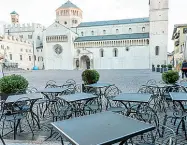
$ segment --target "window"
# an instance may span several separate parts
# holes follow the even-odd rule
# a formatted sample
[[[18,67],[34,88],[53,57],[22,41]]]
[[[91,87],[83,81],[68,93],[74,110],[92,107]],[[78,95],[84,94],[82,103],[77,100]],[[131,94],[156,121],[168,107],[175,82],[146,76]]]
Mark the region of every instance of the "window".
[[[129,28],[129,33],[132,33],[132,28]]]
[[[43,61],[43,57],[41,57],[41,61]]]
[[[21,47],[20,51],[22,52],[23,50]]]
[[[113,51],[113,55],[114,57],[118,57],[118,49],[116,47]]]
[[[29,50],[30,53],[33,51]]]
[[[31,56],[29,56],[29,61],[31,61]]]
[[[9,50],[9,46],[7,46],[7,50]]]
[[[20,59],[22,62],[22,55],[20,55]]]
[[[10,60],[12,60],[12,54],[9,54]]]
[[[15,18],[12,18],[12,22],[15,22]]]
[[[84,34],[85,33],[81,32],[81,36],[84,36]]]
[[[116,29],[116,33],[119,33],[119,29]]]
[[[155,49],[155,55],[159,55],[159,46],[156,46]]]
[[[40,40],[40,36],[37,36],[37,39]]]
[[[34,55],[34,59],[36,62],[36,55]]]
[[[106,30],[103,30],[103,34],[106,34]]]
[[[38,61],[40,61],[40,57],[38,57]]]
[[[38,52],[39,52],[38,48],[37,51]]]
[[[94,35],[94,31],[90,32],[93,34],[91,35]]]
[[[76,23],[74,24],[77,24],[77,20],[73,21]]]
[[[100,51],[100,57],[104,57],[104,50],[102,48]]]
[[[23,38],[23,35],[21,35],[18,37]]]
[[[142,27],[142,32],[145,32],[145,27]]]
[[[67,25],[67,22],[65,20],[64,24]]]
[[[32,35],[28,35],[28,39],[32,39]]]
[[[28,52],[27,48],[26,51],[27,52]]]
[[[41,51],[42,53],[42,48]]]

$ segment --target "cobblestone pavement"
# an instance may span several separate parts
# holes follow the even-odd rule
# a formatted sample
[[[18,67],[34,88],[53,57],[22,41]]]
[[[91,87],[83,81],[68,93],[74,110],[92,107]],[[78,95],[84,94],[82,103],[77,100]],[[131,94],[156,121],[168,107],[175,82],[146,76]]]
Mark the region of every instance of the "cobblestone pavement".
[[[154,72],[154,73],[149,70],[98,70],[100,74],[100,82],[110,83],[114,84],[122,90],[122,92],[137,92],[137,91],[141,85],[145,84],[148,80],[153,79],[160,81],[161,79],[161,74],[159,73]],[[58,70],[54,71],[52,70],[48,70],[50,71],[42,71],[16,72],[16,74],[20,74],[22,75],[29,81],[30,87],[34,87],[38,89],[43,88],[44,88],[47,81],[49,80],[53,80],[57,82],[58,84],[62,84],[68,79],[74,79],[78,84],[82,84],[81,75],[82,71],[77,70],[71,71],[62,71]],[[51,141],[46,142],[44,141],[46,137],[46,134],[42,134],[38,133],[39,134],[35,136],[34,141],[25,141],[27,140],[31,140],[31,139],[30,135],[26,135],[18,137],[19,138],[17,139],[21,141],[17,141],[6,140],[7,144],[8,145],[57,145],[61,143],[57,142]],[[185,142],[184,140],[184,136],[181,136],[179,140],[181,141],[181,144],[187,144],[186,140]],[[7,74],[5,75],[11,74],[14,72],[5,73]],[[65,145],[68,145],[68,143],[65,143]]]

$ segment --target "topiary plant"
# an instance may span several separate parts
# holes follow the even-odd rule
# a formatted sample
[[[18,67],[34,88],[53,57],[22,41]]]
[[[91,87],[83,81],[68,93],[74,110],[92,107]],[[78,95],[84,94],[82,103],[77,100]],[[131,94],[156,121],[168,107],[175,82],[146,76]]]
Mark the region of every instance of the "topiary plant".
[[[8,94],[12,94],[16,93],[20,91],[22,92],[26,91],[26,90],[28,86],[28,82],[23,76],[19,75],[12,75],[10,76],[4,76],[4,77],[0,79],[0,92],[3,93]]]
[[[160,68],[160,65],[158,63],[157,68]]]
[[[172,65],[170,64],[167,65],[168,68],[172,68]]]
[[[99,79],[100,75],[99,74],[96,70],[85,70],[82,74],[82,79],[84,82],[84,84],[90,84],[97,83]]]
[[[161,65],[161,68],[164,68],[164,65]]]
[[[177,71],[169,70],[168,72],[164,72],[162,75],[162,79],[165,83],[169,84],[173,84],[177,82],[179,78],[179,73]]]

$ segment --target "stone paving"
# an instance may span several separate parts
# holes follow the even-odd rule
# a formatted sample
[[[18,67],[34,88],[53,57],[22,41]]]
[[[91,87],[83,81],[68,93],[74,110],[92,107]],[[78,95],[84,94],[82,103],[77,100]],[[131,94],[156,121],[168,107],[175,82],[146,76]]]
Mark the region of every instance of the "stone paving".
[[[100,82],[102,82],[116,84],[116,86],[124,92],[137,92],[138,88],[142,85],[146,83],[148,80],[153,79],[160,81],[161,79],[161,74],[159,73],[153,73],[149,70],[98,70],[100,74]],[[45,87],[46,82],[49,80],[53,80],[57,82],[58,84],[62,84],[68,79],[74,79],[78,84],[82,83],[81,79],[81,75],[82,71],[75,70],[73,71],[62,71],[58,70],[54,71],[52,70],[48,70],[50,71],[42,71],[16,72],[16,74],[20,74],[24,76],[29,81],[30,87],[34,87],[38,89]],[[23,139],[23,137],[17,137],[19,138],[17,139],[21,141],[17,141],[6,140],[7,144],[10,145],[39,145],[37,144],[44,145],[57,145],[61,143],[57,142],[51,141],[46,142],[44,141],[46,137],[46,134],[42,135],[40,134],[35,136],[34,141],[28,141],[31,139],[28,135],[25,139],[25,135]],[[14,72],[9,72],[5,75],[11,74]],[[67,144],[69,143],[65,143],[65,145]]]

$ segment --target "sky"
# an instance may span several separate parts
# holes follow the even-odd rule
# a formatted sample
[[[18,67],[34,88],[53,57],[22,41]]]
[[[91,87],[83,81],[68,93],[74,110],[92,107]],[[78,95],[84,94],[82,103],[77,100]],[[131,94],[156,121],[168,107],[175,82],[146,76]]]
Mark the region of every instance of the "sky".
[[[75,4],[82,9],[83,13],[83,22],[92,21],[111,20],[131,18],[148,17],[149,15],[149,6],[148,4],[149,0],[71,0],[71,2]],[[52,24],[55,20],[55,10],[68,0],[1,0],[0,9],[0,21],[10,23],[10,12],[15,10],[20,16],[20,23],[38,23],[42,24],[47,27]],[[175,24],[187,23],[187,0],[169,0],[169,37],[168,35],[169,42],[168,51],[170,52],[174,49],[173,42],[171,39],[173,30]]]

